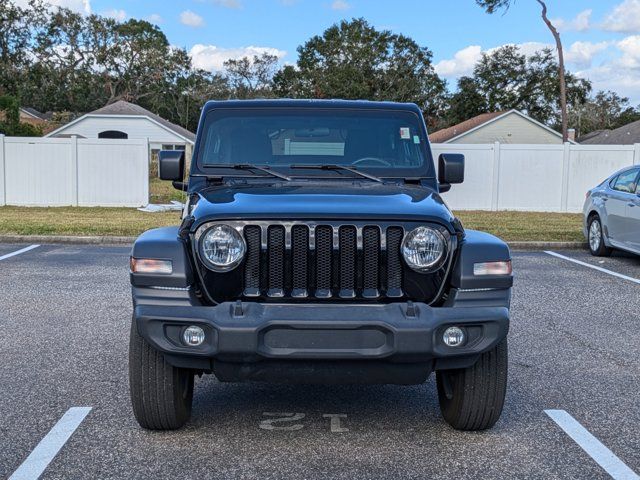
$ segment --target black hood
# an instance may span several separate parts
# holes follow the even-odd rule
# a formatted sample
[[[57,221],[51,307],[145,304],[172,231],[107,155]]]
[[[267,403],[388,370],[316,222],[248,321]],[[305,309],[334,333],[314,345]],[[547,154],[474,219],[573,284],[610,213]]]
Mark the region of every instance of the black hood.
[[[192,212],[195,219],[194,227],[209,219],[252,219],[256,218],[275,219],[345,219],[353,220],[376,219],[433,222],[439,223],[453,231],[452,224],[454,217],[438,193],[425,186],[389,183],[381,184],[366,182],[353,182],[332,181],[328,182],[298,182],[273,185],[269,184],[247,184],[226,185],[208,188],[199,192],[199,199]]]

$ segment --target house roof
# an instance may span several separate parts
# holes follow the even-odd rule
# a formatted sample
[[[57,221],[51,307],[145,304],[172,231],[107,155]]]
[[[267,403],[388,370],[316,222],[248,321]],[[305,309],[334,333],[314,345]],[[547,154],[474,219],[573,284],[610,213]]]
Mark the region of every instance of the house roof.
[[[544,129],[550,133],[561,138],[563,136],[558,132],[515,109],[507,111],[484,113],[453,126],[433,133],[428,136],[431,143],[446,143],[459,138],[469,133],[485,126],[511,114],[515,114]],[[577,143],[569,140],[570,143]]]
[[[139,116],[145,116],[159,123],[165,127],[171,130],[175,133],[188,139],[193,142],[195,139],[195,134],[186,129],[167,120],[136,104],[120,100],[89,113],[92,115],[116,115]]]
[[[105,106],[82,116],[50,133],[46,136],[51,136],[55,135],[60,131],[77,122],[84,118],[89,117],[118,116],[130,117],[134,116],[145,117],[158,124],[162,127],[178,135],[193,144],[195,140],[195,134],[186,129],[167,120],[138,105],[121,100]]]
[[[50,120],[52,116],[52,112],[44,113],[40,112],[37,110],[31,107],[21,107],[20,110],[24,113],[31,116],[32,117],[43,120]]]
[[[484,113],[453,126],[440,130],[429,135],[430,142],[435,143],[444,143],[472,130],[490,121],[491,120],[500,116],[506,112],[494,112],[492,113]]]
[[[604,130],[590,133],[579,138],[579,143],[585,144],[604,145],[630,145],[640,143],[640,121],[636,121],[613,130]]]

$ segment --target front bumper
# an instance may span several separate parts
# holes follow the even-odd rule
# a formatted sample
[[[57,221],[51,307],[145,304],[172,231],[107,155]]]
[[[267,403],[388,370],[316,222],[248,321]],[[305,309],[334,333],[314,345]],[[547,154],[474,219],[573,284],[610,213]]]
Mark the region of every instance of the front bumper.
[[[406,363],[432,362],[433,369],[460,368],[473,364],[480,354],[489,350],[506,337],[509,326],[509,308],[499,306],[449,307],[433,308],[421,303],[397,303],[380,305],[340,304],[265,304],[249,302],[229,302],[215,306],[159,305],[137,304],[134,310],[134,318],[138,331],[153,347],[162,352],[170,363],[180,367],[207,370],[213,370],[214,361],[242,363],[243,364],[268,360],[305,361],[346,361],[373,360]],[[446,346],[441,340],[443,331],[454,324],[466,330],[467,340],[462,346],[454,348]],[[182,333],[188,325],[198,325],[206,331],[206,341],[198,347],[188,347],[181,342]]]

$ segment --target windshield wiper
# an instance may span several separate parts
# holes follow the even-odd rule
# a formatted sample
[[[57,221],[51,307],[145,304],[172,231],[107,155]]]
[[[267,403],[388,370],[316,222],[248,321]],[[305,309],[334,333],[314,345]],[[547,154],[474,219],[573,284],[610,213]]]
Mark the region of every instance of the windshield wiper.
[[[360,171],[355,167],[343,165],[333,164],[323,164],[321,165],[292,165],[288,168],[293,169],[305,169],[328,170],[344,170],[374,181],[382,183],[383,180],[373,175]]]
[[[267,167],[262,167],[250,164],[213,164],[211,165],[207,165],[207,167],[228,168],[238,170],[256,170],[267,174],[287,181],[292,181],[291,177],[285,175],[272,170]]]

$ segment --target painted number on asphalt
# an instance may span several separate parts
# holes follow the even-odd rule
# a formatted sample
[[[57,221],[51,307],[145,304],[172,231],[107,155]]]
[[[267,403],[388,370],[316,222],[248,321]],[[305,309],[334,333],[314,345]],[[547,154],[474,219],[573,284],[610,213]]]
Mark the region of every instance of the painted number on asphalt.
[[[291,423],[301,420],[305,417],[305,413],[288,413],[264,412],[262,416],[275,417],[262,420],[259,426],[261,429],[270,430],[276,430],[295,431],[304,428],[304,425],[300,423]]]
[[[302,429],[306,426],[298,421],[305,419],[306,414],[302,413],[274,412],[264,412],[262,416],[269,417],[262,420],[259,424],[259,428],[266,430],[296,431]],[[332,433],[340,433],[347,432],[350,430],[343,426],[343,419],[347,418],[347,414],[322,414],[323,418],[329,419],[329,428]]]

